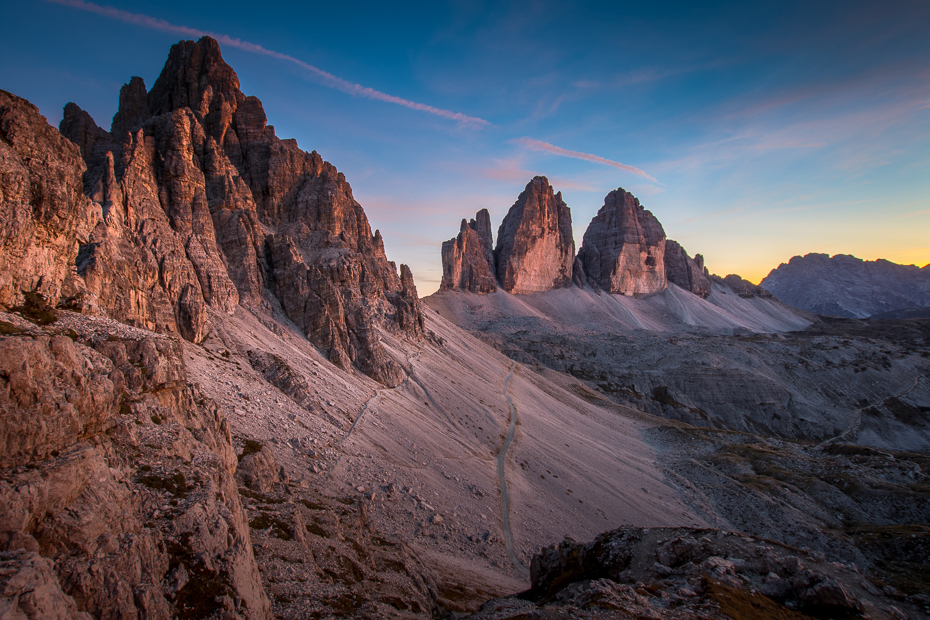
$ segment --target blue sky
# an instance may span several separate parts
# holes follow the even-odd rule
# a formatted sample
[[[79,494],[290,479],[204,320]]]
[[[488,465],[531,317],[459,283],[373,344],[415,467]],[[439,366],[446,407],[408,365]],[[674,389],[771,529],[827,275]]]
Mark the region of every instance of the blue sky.
[[[702,252],[712,273],[737,273],[756,281],[793,255],[811,252],[844,253],[922,265],[930,263],[930,11],[929,2],[551,2],[293,3],[136,1],[110,2],[1,0],[0,87],[33,101],[55,126],[67,101],[75,101],[106,128],[117,108],[119,87],[137,74],[151,87],[173,42],[205,31],[220,35],[224,57],[238,73],[243,91],[259,97],[279,137],[295,137],[304,150],[316,150],[345,174],[374,227],[382,230],[389,259],[410,264],[422,295],[436,290],[441,273],[439,244],[457,233],[459,220],[488,207],[495,228],[533,174],[545,174],[572,209],[576,245],[608,192],[621,186],[634,193],[690,253]]]

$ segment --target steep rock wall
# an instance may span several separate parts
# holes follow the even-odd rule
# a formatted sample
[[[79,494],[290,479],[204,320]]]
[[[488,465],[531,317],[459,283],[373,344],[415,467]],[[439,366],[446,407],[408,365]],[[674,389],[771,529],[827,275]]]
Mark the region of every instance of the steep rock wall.
[[[661,291],[667,287],[667,276],[664,262],[666,239],[662,226],[652,213],[644,209],[633,195],[620,188],[606,195],[604,204],[593,219],[585,233],[581,250],[578,255],[587,278],[607,292],[629,295],[649,294]]]
[[[499,229],[495,254],[498,281],[503,289],[516,294],[524,294],[551,290],[571,284],[575,250],[572,234],[570,210],[562,199],[561,192],[555,194],[546,177],[537,176],[529,182],[504,219]]]
[[[384,384],[395,387],[405,376],[402,366],[385,351],[377,335],[378,328],[415,338],[423,333],[421,309],[408,268],[406,282],[386,257],[380,233],[373,232],[345,177],[317,154],[301,151],[294,140],[280,140],[267,122],[260,100],[242,94],[235,72],[223,61],[217,42],[207,36],[197,42],[184,41],[173,46],[163,71],[149,92],[138,76],[123,87],[110,132],[104,131],[76,104],[66,106],[59,135],[29,103],[5,93],[0,94],[0,158],[3,226],[0,230],[0,304],[10,308],[23,300],[23,291],[40,293],[51,301],[158,332],[176,333],[193,342],[201,342],[211,330],[208,308],[231,314],[240,303],[250,307],[279,304],[287,315],[335,363],[346,369],[354,366]]]
[[[476,293],[489,293],[497,290],[496,271],[493,253],[489,212],[485,208],[477,213],[476,218],[467,223],[463,218],[458,236],[442,243],[442,257],[443,275],[440,289],[461,289]]]
[[[698,253],[692,259],[687,253],[676,241],[667,238],[664,257],[667,281],[675,284],[682,288],[703,298],[707,298],[711,292],[711,282],[709,276],[705,273],[703,257]]]

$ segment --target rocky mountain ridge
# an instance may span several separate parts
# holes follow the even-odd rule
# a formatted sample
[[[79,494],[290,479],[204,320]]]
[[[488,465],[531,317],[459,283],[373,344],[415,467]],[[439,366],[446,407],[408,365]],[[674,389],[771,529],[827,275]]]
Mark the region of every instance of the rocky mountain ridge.
[[[372,231],[342,174],[317,154],[300,151],[295,141],[277,139],[257,98],[244,96],[213,38],[176,43],[150,92],[137,76],[121,88],[119,109],[108,133],[72,102],[56,131],[30,102],[0,90],[0,442],[4,447],[0,485],[0,615],[35,618],[202,618],[269,618],[271,613],[249,534],[257,525],[246,517],[234,473],[248,490],[255,459],[247,457],[248,441],[238,460],[225,406],[218,406],[188,373],[183,342],[204,346],[219,326],[246,307],[260,314],[282,336],[294,326],[341,371],[393,387],[407,379],[407,370],[380,344],[382,332],[417,341],[424,336],[422,312],[410,268],[387,262],[380,234]]]
[[[899,265],[886,260],[866,261],[850,255],[832,255],[811,253],[804,256],[795,256],[769,273],[759,284],[784,301],[799,308],[820,314],[850,318],[862,318],[896,311],[923,308],[930,306],[930,266]]]
[[[69,229],[56,230],[58,242],[69,244],[65,253],[78,258],[58,263],[75,265],[38,288],[26,286],[56,301],[64,296],[68,305],[161,332],[175,332],[191,342],[201,342],[210,330],[206,307],[229,313],[239,306],[277,305],[337,366],[355,367],[386,385],[398,385],[405,376],[401,365],[383,349],[373,331],[375,325],[416,337],[422,334],[422,319],[412,275],[404,264],[399,272],[386,258],[380,233],[372,231],[344,176],[315,153],[301,151],[294,140],[280,140],[267,122],[259,99],[242,94],[235,72],[223,60],[216,41],[206,37],[173,45],[163,71],[148,94],[141,78],[134,78],[121,89],[119,109],[108,133],[75,104],[66,105],[60,133],[79,147],[84,166],[71,146],[47,150],[69,155],[56,166],[63,172],[51,178],[48,164],[32,171],[32,188],[56,184],[37,197],[24,192],[19,203],[40,211],[55,195],[53,221],[68,223]],[[8,124],[45,125],[35,108],[8,98],[3,110]],[[25,134],[7,132],[8,141],[25,161],[30,161]],[[16,282],[5,287],[8,303],[16,303]],[[54,250],[52,242],[38,240],[32,246]],[[38,129],[46,141],[57,139],[49,129]],[[7,240],[29,239],[8,229]],[[41,261],[34,269],[46,273],[48,267]]]
[[[27,101],[0,92],[0,614],[20,618],[462,618],[488,600],[539,585],[533,599],[496,599],[477,617],[740,617],[724,599],[785,616],[786,606],[842,603],[839,612],[863,610],[877,620],[927,613],[927,456],[887,449],[887,441],[920,451],[930,444],[929,330],[923,322],[833,324],[790,309],[734,276],[711,280],[707,297],[673,286],[649,295],[609,295],[587,283],[579,260],[572,261],[573,286],[564,283],[564,210],[555,192],[539,183],[502,233],[513,236],[509,263],[557,287],[530,295],[449,291],[441,314],[419,303],[410,270],[395,271],[341,174],[315,154],[274,136],[257,99],[245,96],[212,39],[177,44],[151,91],[137,77],[124,86],[110,132],[70,104],[58,133]],[[496,277],[489,216],[480,212],[451,249]],[[659,258],[641,234],[624,256]],[[674,277],[692,284],[700,271],[678,261]],[[620,526],[591,545],[557,544],[567,535],[583,541]],[[540,266],[537,248],[559,248],[556,261]],[[547,217],[546,239],[534,239],[532,220]],[[666,279],[674,260],[665,240]],[[463,268],[458,282],[476,282]]]
[[[711,276],[700,253],[691,258],[678,242],[667,240],[661,224],[650,211],[644,209],[637,198],[621,188],[608,193],[604,204],[588,226],[580,249],[575,256],[570,210],[545,177],[537,176],[529,182],[505,217],[498,231],[497,247],[492,254],[487,251],[491,241],[489,213],[483,208],[470,223],[463,219],[458,236],[442,244],[443,275],[440,290],[461,290],[482,294],[492,293],[499,288],[518,295],[544,292],[572,286],[628,296],[651,295],[666,289],[670,282],[704,299],[711,293]],[[742,295],[768,295],[763,290],[734,275],[716,281]]]

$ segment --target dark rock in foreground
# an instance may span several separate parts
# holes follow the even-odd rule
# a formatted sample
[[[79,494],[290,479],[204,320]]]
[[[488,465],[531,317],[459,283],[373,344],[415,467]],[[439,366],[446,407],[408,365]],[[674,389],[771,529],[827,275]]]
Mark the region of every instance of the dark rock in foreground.
[[[586,545],[568,539],[544,550],[532,560],[532,589],[516,597],[490,601],[471,619],[562,618],[574,617],[597,618],[633,617],[642,618],[760,618],[801,619],[807,617],[906,617],[904,613],[918,613],[930,600],[923,595],[907,596],[861,576],[856,567],[827,561],[821,553],[792,548],[753,536],[712,529],[671,528],[622,528],[604,533]]]

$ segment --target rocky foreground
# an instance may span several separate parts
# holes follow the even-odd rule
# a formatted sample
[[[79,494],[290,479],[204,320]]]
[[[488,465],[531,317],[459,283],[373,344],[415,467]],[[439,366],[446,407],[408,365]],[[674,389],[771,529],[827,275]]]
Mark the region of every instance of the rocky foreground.
[[[71,103],[58,131],[24,99],[0,93],[0,618],[565,618],[922,617],[928,610],[930,330],[921,322],[842,323],[798,312],[736,276],[717,278],[664,234],[657,220],[625,191],[611,192],[576,256],[568,208],[544,178],[533,179],[505,219],[493,249],[489,213],[480,211],[443,249],[445,291],[421,303],[409,269],[392,265],[344,177],[319,156],[275,135],[257,98],[244,95],[214,40],[177,43],[151,90],[137,77],[125,85],[109,132]]]
[[[720,530],[623,528],[602,534],[590,543],[582,544],[568,539],[544,550],[534,558],[532,588],[519,596],[491,601],[470,618],[477,620],[527,618],[658,618],[692,619],[714,617],[746,618],[873,617],[889,611],[892,617],[906,617],[904,610],[887,604],[888,595],[930,611],[930,596],[907,597],[890,586],[881,589],[860,574],[857,565],[828,562],[822,553],[788,547],[764,539]]]

